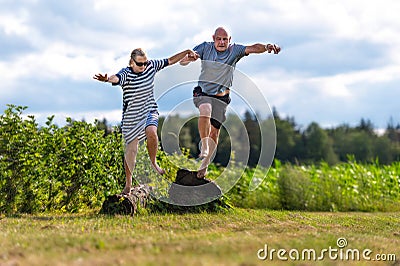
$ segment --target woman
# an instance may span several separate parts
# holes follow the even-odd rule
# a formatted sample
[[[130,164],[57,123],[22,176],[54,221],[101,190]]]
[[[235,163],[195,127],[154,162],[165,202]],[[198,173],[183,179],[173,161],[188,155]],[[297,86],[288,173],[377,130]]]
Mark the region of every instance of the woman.
[[[126,147],[124,164],[126,176],[126,183],[122,193],[126,194],[130,194],[132,183],[132,173],[135,166],[138,148],[138,144],[140,140],[147,137],[147,147],[152,167],[158,174],[162,175],[166,172],[159,167],[156,161],[156,155],[158,148],[158,138],[157,134],[158,116],[157,105],[154,98],[154,82],[155,74],[162,69],[167,66],[175,64],[185,57],[193,61],[197,59],[197,54],[189,49],[176,54],[169,58],[158,60],[148,60],[146,54],[140,47],[132,51],[129,62],[129,66],[121,69],[118,73],[109,77],[107,75],[97,74],[93,78],[100,81],[112,83],[112,85],[118,85],[122,87],[123,93],[123,104],[122,131],[124,138]]]

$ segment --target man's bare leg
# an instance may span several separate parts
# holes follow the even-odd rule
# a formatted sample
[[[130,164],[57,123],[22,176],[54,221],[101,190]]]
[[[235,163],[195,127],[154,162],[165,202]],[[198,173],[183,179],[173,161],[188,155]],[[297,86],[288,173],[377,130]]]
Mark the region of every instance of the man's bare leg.
[[[220,130],[216,128],[213,126],[211,126],[210,137],[207,138],[208,145],[209,149],[209,154],[204,158],[200,167],[199,168],[197,176],[199,178],[204,178],[207,173],[207,169],[209,164],[211,163],[211,159],[216,150],[218,142],[219,134]]]
[[[152,167],[157,173],[161,175],[165,174],[165,170],[159,167],[159,166],[156,161],[156,157],[158,149],[158,142],[157,127],[152,125],[146,127],[145,134],[146,132],[147,142],[147,148],[149,155]]]
[[[126,179],[126,183],[122,193],[126,194],[130,194],[131,189],[132,185],[132,176],[133,170],[135,166],[137,153],[138,151],[138,139],[136,139],[127,144],[126,147],[124,159],[124,164]]]
[[[209,145],[208,145],[210,141],[208,140],[210,136],[211,129],[211,125],[210,120],[212,107],[210,103],[204,103],[199,106],[199,108],[200,116],[198,122],[198,128],[201,141],[201,148],[199,156],[200,159],[206,158],[209,154]]]

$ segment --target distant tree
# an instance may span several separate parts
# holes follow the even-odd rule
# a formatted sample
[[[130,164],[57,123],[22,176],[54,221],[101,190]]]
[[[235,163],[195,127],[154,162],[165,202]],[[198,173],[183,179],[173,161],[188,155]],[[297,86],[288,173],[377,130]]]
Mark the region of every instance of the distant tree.
[[[217,151],[216,155],[214,159],[214,163],[219,164],[223,166],[227,166],[231,158],[231,139],[225,127],[223,126],[222,126],[220,131],[219,142],[217,147]]]
[[[276,128],[276,135],[277,139],[276,148],[276,158],[284,162],[294,162],[300,157],[302,157],[303,152],[303,148],[301,144],[301,135],[298,129],[296,129],[296,124],[293,118],[281,119],[278,113],[274,107],[273,112]]]
[[[395,158],[396,148],[396,147],[392,145],[391,141],[386,135],[379,137],[375,140],[373,148],[373,153],[375,158],[378,158],[379,162],[380,163],[385,164],[389,164],[393,162]]]
[[[276,146],[276,141],[277,137],[276,132],[276,125],[274,120],[271,116],[266,119],[262,120],[260,124],[261,128],[261,136],[261,141],[262,154],[260,151],[260,159],[259,163],[263,166],[267,167],[271,165],[275,156]]]
[[[369,119],[366,119],[362,118],[359,124],[355,129],[358,131],[362,131],[365,132],[370,135],[375,135],[374,129],[374,125],[372,123]]]
[[[185,124],[179,133],[179,147],[182,148],[189,149],[191,153],[195,151],[196,150],[196,146],[192,139],[192,137],[190,133],[190,128]],[[195,154],[190,154],[193,155]]]
[[[387,127],[385,131],[385,135],[393,142],[395,142],[400,143],[400,124],[397,124],[395,127],[394,122],[392,117],[391,117],[388,123]]]
[[[347,124],[343,124],[341,125],[340,125],[335,128],[327,129],[328,134],[331,138],[333,142],[333,150],[337,156],[340,162],[341,161],[346,161],[348,157],[349,154],[351,154],[349,134],[354,130]]]
[[[249,166],[254,166],[258,163],[261,149],[261,132],[260,128],[259,123],[255,114],[249,111],[246,111],[244,115],[244,123],[249,139],[250,147],[249,160],[248,162]]]
[[[306,158],[312,162],[319,161],[324,161],[330,164],[334,164],[338,162],[338,158],[333,149],[333,140],[329,137],[327,132],[323,129],[315,122],[312,122],[307,128],[303,134],[304,145],[306,152]]]
[[[248,143],[249,139],[248,135],[247,130],[241,118],[236,115],[232,114],[228,114],[225,122],[222,127],[229,130],[229,135],[227,130],[225,135],[221,129],[220,137],[220,144],[218,148],[221,151],[226,153],[230,155],[232,153],[236,162],[240,162],[245,164],[248,163],[249,157],[249,147]],[[227,145],[229,141],[230,145]],[[224,151],[223,148],[227,149]],[[227,139],[228,140],[222,140]]]
[[[194,157],[197,157],[200,152],[200,148],[198,144],[200,143],[200,136],[198,130],[198,117],[195,117],[186,122],[185,127],[187,127],[190,135],[191,137],[191,141],[192,143],[190,147],[190,155]]]
[[[370,133],[365,131],[360,131],[358,132],[354,132],[349,135],[349,139],[350,141],[349,146],[350,150],[349,154],[351,154],[355,156],[356,160],[358,160],[364,162],[371,162],[375,160],[375,157],[373,153],[374,149],[373,144],[373,140],[371,137]]]
[[[111,133],[112,131],[111,127],[109,126],[107,121],[106,118],[102,118],[104,119],[100,121],[98,120],[95,121],[95,124],[97,128],[104,131],[105,136]]]
[[[192,121],[181,117],[177,114],[169,116],[166,124],[166,118],[162,116],[159,117],[157,133],[159,138],[161,149],[170,152],[178,152],[176,149],[180,150],[185,149],[190,149],[190,154],[194,156],[197,155],[197,148],[196,143],[193,139],[192,131],[191,127]]]

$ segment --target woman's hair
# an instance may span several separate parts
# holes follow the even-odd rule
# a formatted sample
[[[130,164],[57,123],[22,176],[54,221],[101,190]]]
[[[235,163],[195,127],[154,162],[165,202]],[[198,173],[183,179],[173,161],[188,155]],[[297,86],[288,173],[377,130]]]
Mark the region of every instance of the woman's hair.
[[[132,60],[136,59],[137,56],[146,56],[146,54],[142,48],[138,48],[134,49],[131,53],[131,55],[129,63],[130,65],[131,61]]]

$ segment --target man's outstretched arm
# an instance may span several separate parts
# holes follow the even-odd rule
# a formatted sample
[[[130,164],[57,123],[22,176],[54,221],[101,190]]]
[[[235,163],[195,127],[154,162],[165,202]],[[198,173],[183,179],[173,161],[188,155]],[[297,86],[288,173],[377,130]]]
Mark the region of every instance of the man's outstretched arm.
[[[257,54],[266,52],[270,53],[273,52],[274,54],[278,54],[281,50],[281,48],[276,44],[269,44],[271,43],[265,44],[264,44],[259,43],[248,46],[246,46],[245,52],[247,55],[250,54],[255,53]]]

